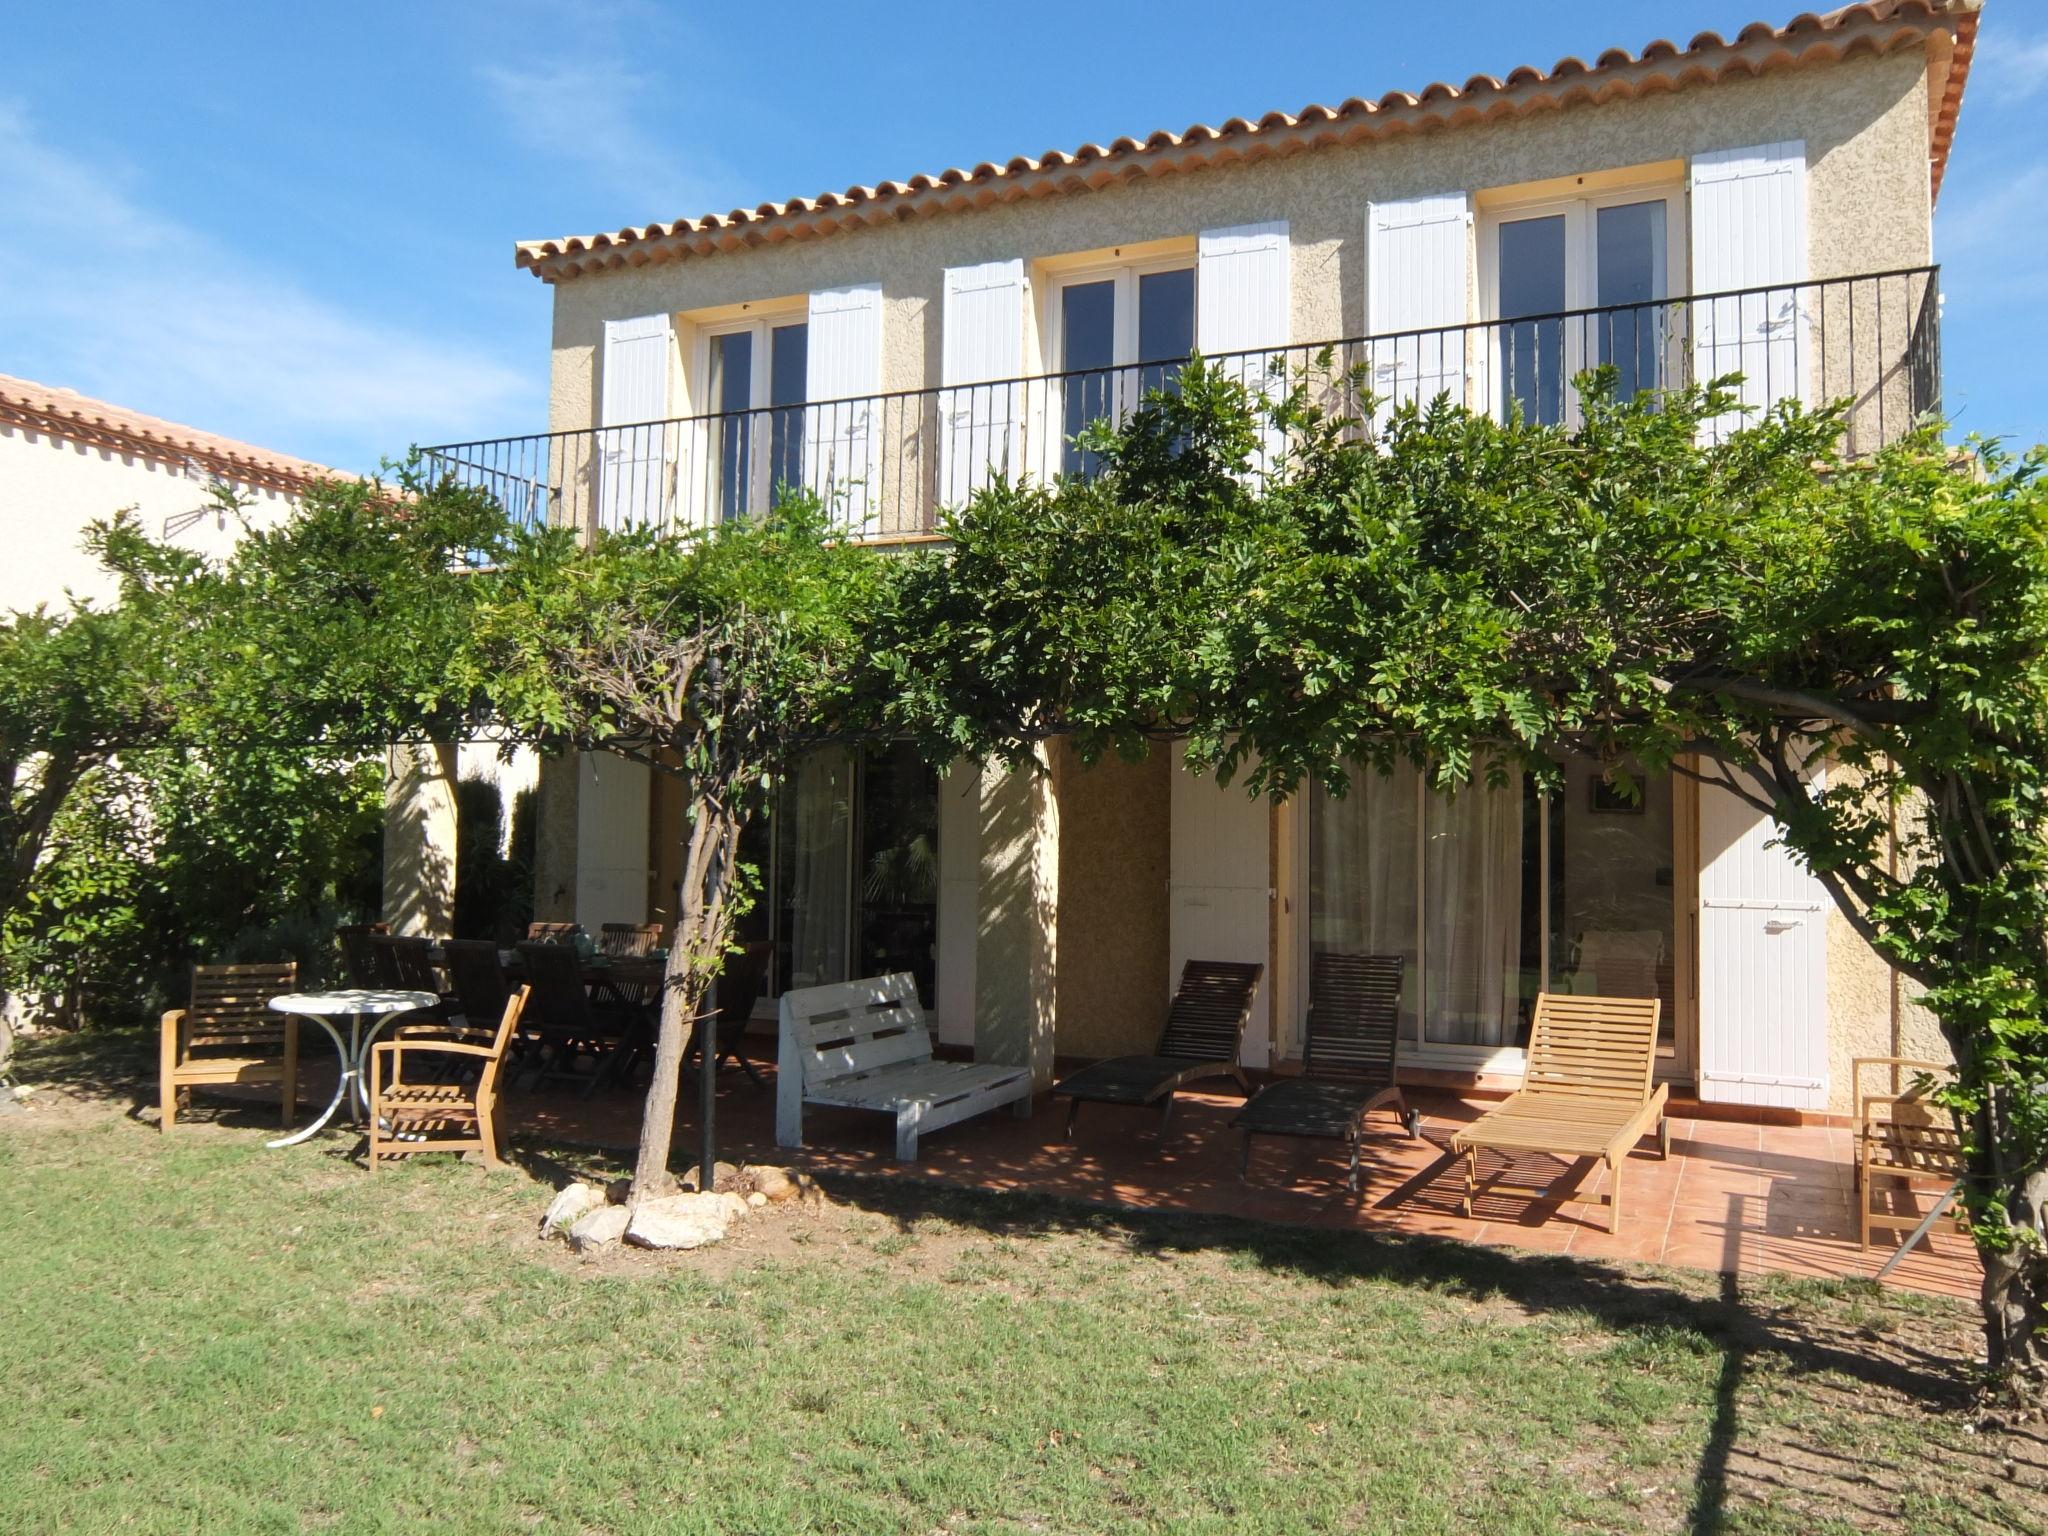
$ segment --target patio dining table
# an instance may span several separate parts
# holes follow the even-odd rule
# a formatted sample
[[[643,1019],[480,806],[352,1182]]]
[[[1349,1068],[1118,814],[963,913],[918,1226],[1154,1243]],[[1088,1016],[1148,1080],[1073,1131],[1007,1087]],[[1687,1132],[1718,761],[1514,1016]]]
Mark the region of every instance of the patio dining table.
[[[268,1001],[269,1009],[316,1024],[333,1040],[341,1070],[333,1097],[322,1111],[303,1128],[265,1144],[274,1149],[300,1144],[326,1127],[346,1099],[353,1097],[351,1116],[358,1124],[369,1111],[369,1091],[364,1065],[377,1034],[396,1018],[435,1007],[441,999],[434,993],[414,990],[353,988],[326,992],[284,994]],[[335,1021],[346,1020],[349,1032],[345,1041]]]

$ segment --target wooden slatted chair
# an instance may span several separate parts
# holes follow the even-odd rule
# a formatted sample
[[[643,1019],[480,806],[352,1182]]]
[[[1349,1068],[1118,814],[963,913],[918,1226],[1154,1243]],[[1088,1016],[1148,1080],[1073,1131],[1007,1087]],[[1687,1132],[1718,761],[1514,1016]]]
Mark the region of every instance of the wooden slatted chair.
[[[281,1122],[288,1127],[295,1114],[298,1046],[297,1021],[267,1007],[271,999],[297,990],[296,962],[194,966],[189,1006],[165,1012],[161,1020],[160,1061],[160,1130],[168,1132],[175,1123],[180,1096],[194,1086],[279,1083],[282,1097]]]
[[[388,923],[379,921],[341,926],[336,932],[343,959],[343,972],[348,986],[355,988],[371,988],[378,985],[375,958],[371,955],[370,942],[373,937],[389,935]]]
[[[495,1031],[468,1031],[462,1040],[435,1026],[399,1026],[393,1038],[376,1042],[371,1051],[368,1156],[373,1172],[382,1159],[424,1151],[477,1151],[486,1169],[502,1167],[497,1120],[497,1087],[507,1050],[517,1029],[529,989],[522,988],[508,999]],[[407,1063],[421,1058],[462,1060],[478,1067],[473,1083],[466,1080],[426,1082],[407,1078]]]
[[[561,1077],[582,1082],[585,1096],[612,1082],[623,1065],[631,1061],[650,1033],[647,1009],[593,1000],[585,986],[581,964],[573,949],[564,943],[526,943],[518,946],[533,996],[531,1026],[548,1055],[537,1067],[533,1086]],[[594,1062],[588,1074],[578,1070],[579,1062],[587,1056]]]
[[[580,922],[531,921],[528,925],[525,938],[528,943],[554,943],[569,944],[584,931]]]
[[[1669,1156],[1668,1088],[1653,1082],[1661,1000],[1543,993],[1537,999],[1523,1087],[1453,1136],[1452,1147],[1465,1160],[1464,1214],[1471,1216],[1480,1186],[1478,1152],[1547,1153],[1568,1159],[1597,1158],[1608,1168],[1610,1189],[1598,1199],[1610,1207],[1609,1231],[1619,1228],[1623,1161],[1642,1137],[1655,1129],[1661,1156]],[[1549,1189],[1505,1184],[1496,1177],[1486,1185],[1541,1198]]]
[[[774,948],[764,941],[747,945],[737,953],[728,956],[715,984],[713,1037],[715,1041],[714,1070],[730,1061],[740,1066],[757,1090],[765,1091],[767,1085],[745,1050],[745,1038],[755,1007],[765,989],[767,969]],[[701,1024],[692,1034],[685,1051],[684,1066],[689,1071],[693,1059],[701,1064],[704,1030]]]
[[[1942,1063],[1897,1057],[1855,1058],[1852,1065],[1858,1149],[1852,1177],[1859,1196],[1862,1247],[1870,1247],[1872,1227],[1913,1233],[1925,1219],[1919,1212],[1898,1213],[1888,1204],[1874,1208],[1886,1196],[1878,1181],[1940,1186],[1942,1194],[1955,1189],[1967,1173],[1962,1128],[1953,1111],[1933,1101],[1932,1093],[1953,1080],[1954,1067]],[[1883,1069],[1886,1081],[1882,1092],[1865,1092],[1870,1069]],[[1948,1218],[1956,1231],[1965,1230],[1959,1215]]]
[[[607,922],[602,924],[597,946],[599,953],[612,957],[641,958],[649,956],[660,946],[665,930],[661,923],[640,924]]]
[[[370,976],[369,986],[377,989],[398,990],[402,986],[396,945],[403,941],[387,933],[370,935],[367,940]]]
[[[1334,1139],[1348,1144],[1349,1188],[1359,1190],[1359,1142],[1367,1114],[1383,1105],[1391,1107],[1412,1137],[1418,1136],[1418,1122],[1398,1085],[1399,1007],[1405,961],[1403,956],[1324,951],[1314,955],[1302,1075],[1261,1088],[1232,1122],[1242,1135],[1240,1178],[1248,1175],[1255,1135]]]
[[[1070,1138],[1082,1102],[1145,1106],[1164,1102],[1158,1134],[1166,1134],[1176,1093],[1191,1082],[1211,1077],[1230,1076],[1249,1099],[1251,1088],[1238,1060],[1264,968],[1259,963],[1187,960],[1155,1055],[1122,1056],[1094,1063],[1056,1083],[1051,1091],[1070,1100],[1066,1132]]]

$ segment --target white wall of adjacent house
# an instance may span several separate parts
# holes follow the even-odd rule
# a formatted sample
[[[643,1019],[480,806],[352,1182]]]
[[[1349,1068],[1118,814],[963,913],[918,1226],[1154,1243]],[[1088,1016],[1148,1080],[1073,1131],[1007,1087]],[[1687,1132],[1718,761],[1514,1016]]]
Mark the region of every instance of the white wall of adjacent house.
[[[242,522],[213,512],[209,476],[183,463],[169,463],[74,442],[13,423],[0,423],[0,528],[6,531],[6,560],[0,563],[0,611],[26,610],[42,602],[60,606],[67,592],[103,603],[114,596],[115,583],[83,547],[88,524],[133,507],[145,532],[214,558],[226,555],[242,534]],[[268,525],[286,516],[294,500],[278,492],[237,487],[252,499],[245,516],[256,525]]]

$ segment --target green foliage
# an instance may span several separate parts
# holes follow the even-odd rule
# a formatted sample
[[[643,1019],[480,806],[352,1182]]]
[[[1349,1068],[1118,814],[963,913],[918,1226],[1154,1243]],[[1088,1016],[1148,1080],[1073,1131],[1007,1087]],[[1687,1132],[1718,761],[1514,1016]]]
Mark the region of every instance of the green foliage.
[[[1844,458],[1842,412],[1783,405],[1731,432],[1706,429],[1736,406],[1727,382],[1619,403],[1610,374],[1582,379],[1583,420],[1569,428],[1495,420],[1439,401],[1385,411],[1324,364],[1266,402],[1198,364],[1097,446],[1104,468],[1088,483],[992,488],[949,523],[954,552],[913,562],[885,646],[902,688],[893,715],[936,755],[957,750],[1020,760],[1043,735],[1069,732],[1082,756],[1140,751],[1151,734],[1184,733],[1190,762],[1282,796],[1313,780],[1341,795],[1355,769],[1412,760],[1442,788],[1500,776],[1508,763],[1555,787],[1563,752],[1590,753],[1622,791],[1665,769],[1708,777],[1772,814],[1852,925],[1921,985],[1958,1056],[1976,1177],[1966,1194],[1987,1258],[2027,1299],[1992,1335],[1996,1361],[2048,1321],[2048,765],[2048,454],[1956,456],[1930,427],[1867,459]],[[1290,456],[1264,471],[1250,462],[1260,426],[1286,437]]]
[[[296,954],[315,976],[327,968],[333,923],[375,907],[382,795],[379,768],[364,757],[394,738],[463,733],[472,701],[451,684],[483,582],[469,568],[500,553],[504,519],[483,497],[427,488],[403,471],[397,486],[335,481],[311,487],[290,516],[246,534],[219,564],[146,536],[132,515],[118,515],[92,533],[97,552],[121,580],[115,605],[9,615],[0,631],[0,985],[92,998],[102,1015],[139,1013],[176,987],[191,960]],[[221,509],[239,518],[242,505],[223,489]]]
[[[334,926],[376,910],[383,783],[378,764],[277,749],[210,755],[160,748],[124,755],[88,773],[66,801],[29,891],[0,928],[0,959],[7,988],[60,997],[98,1023],[144,1018],[182,991],[186,967],[197,961],[295,958],[316,981],[331,974]]]

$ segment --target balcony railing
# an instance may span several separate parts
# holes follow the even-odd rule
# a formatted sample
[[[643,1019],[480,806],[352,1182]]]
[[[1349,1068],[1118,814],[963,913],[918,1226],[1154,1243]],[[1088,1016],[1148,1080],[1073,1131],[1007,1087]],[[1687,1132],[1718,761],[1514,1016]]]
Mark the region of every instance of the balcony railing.
[[[999,474],[1043,480],[1090,472],[1090,457],[1075,441],[1084,425],[1128,413],[1150,391],[1172,388],[1182,363],[1169,361],[433,447],[422,451],[431,474],[491,492],[517,520],[591,527],[698,526],[763,510],[790,486],[817,491],[846,527],[873,538],[936,532],[940,507],[956,507]],[[1569,424],[1580,410],[1574,380],[1587,367],[1611,365],[1624,392],[1659,390],[1733,373],[1742,373],[1741,401],[1755,409],[1789,397],[1810,404],[1847,399],[1846,448],[1866,454],[1940,407],[1939,268],[1928,266],[1798,284],[1585,308],[1213,357],[1253,388],[1305,377],[1327,407],[1363,416],[1368,393],[1381,417],[1400,402],[1445,394],[1477,410]],[[1275,461],[1287,445],[1269,428],[1259,452]],[[1742,420],[1732,411],[1706,427],[1718,437]]]

